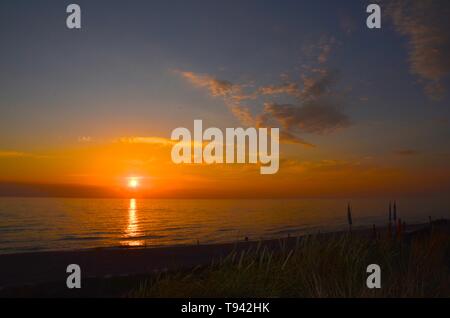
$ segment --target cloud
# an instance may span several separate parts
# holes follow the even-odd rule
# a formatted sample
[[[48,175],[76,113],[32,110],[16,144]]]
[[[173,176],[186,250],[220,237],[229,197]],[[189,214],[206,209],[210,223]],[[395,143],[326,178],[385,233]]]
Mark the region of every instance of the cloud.
[[[124,144],[145,145],[151,147],[171,147],[176,144],[183,144],[189,146],[193,145],[194,146],[202,146],[209,143],[206,141],[184,140],[184,141],[173,140],[168,138],[156,137],[132,136],[134,137],[122,137],[115,140],[115,142]],[[148,162],[148,160],[145,161]]]
[[[333,50],[339,43],[335,37],[324,34],[316,39],[315,42],[310,44],[303,47],[303,52],[306,57],[311,60],[314,64],[318,63],[322,65],[327,63],[331,54]]]
[[[83,143],[89,143],[93,141],[93,138],[89,136],[82,136],[78,137],[78,142]]]
[[[286,130],[282,130],[280,133],[280,141],[285,144],[291,144],[302,145],[306,147],[315,147],[315,145],[306,141],[302,138],[301,138],[294,134]]]
[[[216,78],[207,74],[202,74],[186,71],[175,71],[192,84],[197,87],[207,89],[211,97],[222,97],[225,101],[228,106],[233,106],[233,104],[238,104],[244,101],[249,100],[253,100],[257,98],[257,92],[249,93],[245,92],[247,86],[252,86],[248,84],[235,84],[229,81]]]
[[[48,158],[48,156],[37,155],[35,154],[17,151],[0,150],[0,158],[32,158],[37,159]]]
[[[278,86],[268,86],[258,89],[264,95],[272,95],[285,94],[296,97],[300,105],[289,104],[265,103],[263,113],[257,117],[257,122],[259,126],[269,126],[274,120],[282,125],[281,138],[286,143],[295,143],[302,144],[306,146],[315,146],[296,135],[300,133],[307,133],[323,135],[345,128],[351,125],[350,119],[341,111],[342,107],[342,98],[333,90],[338,80],[338,72],[327,68],[321,67],[317,68],[305,67],[306,71],[301,77],[301,83],[291,82],[285,79],[285,83]]]
[[[300,106],[286,104],[266,103],[264,109],[265,113],[268,114],[275,119],[288,131],[297,131],[305,133],[320,134],[328,134],[340,129],[350,126],[350,121],[347,115],[343,113],[334,105],[329,101],[324,99],[319,101],[309,101]]]
[[[253,86],[246,84],[234,84],[226,80],[217,79],[214,77],[206,74],[202,74],[186,71],[175,71],[195,86],[206,89],[212,97],[219,97],[223,98],[225,104],[233,115],[243,124],[247,126],[255,126],[255,119],[248,107],[242,105],[242,102],[249,100],[255,100],[258,96],[258,92],[256,91],[248,93],[244,90],[249,86]]]
[[[408,39],[408,55],[411,73],[419,77],[424,86],[424,90],[429,97],[436,100],[442,99],[446,90],[442,81],[450,72],[450,24],[448,18],[450,15],[450,7],[447,0],[437,0],[433,1],[425,0],[396,0],[387,3],[386,7],[395,27],[396,31]]]
[[[222,96],[222,97],[230,95],[233,91],[233,84],[228,81],[215,79],[215,78],[205,74],[200,74],[191,72],[181,71],[177,71],[181,76],[186,79],[195,86],[200,88],[204,88],[208,89],[211,95],[215,97]]]
[[[247,126],[255,126],[255,119],[248,107],[244,107],[240,105],[232,105],[231,104],[230,109],[233,115],[242,123]]]
[[[254,127],[258,128],[270,126],[269,122],[270,117],[269,114],[263,112],[263,113],[257,116],[253,116],[248,107],[237,105],[233,105],[230,109],[234,116],[243,124],[250,127]],[[281,129],[280,134],[280,142],[287,144],[296,144],[305,146],[310,147],[316,147],[312,144],[307,142],[303,139],[290,132],[285,129]]]
[[[272,85],[260,87],[258,90],[260,94],[265,95],[275,95],[286,94],[294,96],[298,96],[300,91],[299,89],[299,85],[296,83],[289,82],[279,85]]]
[[[302,66],[304,72],[298,81],[290,80],[288,75],[284,73],[281,75],[282,79],[282,84],[262,86],[258,89],[258,93],[263,96],[268,95],[280,95],[285,94],[303,100],[316,98],[329,93],[337,82],[340,74],[335,70],[333,70],[323,64],[328,62],[329,56],[337,42],[334,37],[324,36],[323,35],[317,44],[309,46],[306,50],[306,54],[313,57],[313,63],[317,66],[303,65]]]
[[[116,142],[122,143],[135,144],[152,144],[169,146],[173,144],[175,142],[170,139],[159,137],[152,137],[138,136],[135,136],[131,137],[122,137],[117,139]]]
[[[338,130],[350,126],[351,122],[347,115],[342,112],[342,94],[336,91],[335,87],[339,77],[339,73],[323,65],[328,61],[328,57],[336,43],[335,39],[331,37],[322,37],[317,44],[309,47],[312,53],[316,54],[313,60],[316,66],[303,65],[303,73],[293,81],[287,73],[281,74],[281,83],[257,87],[253,84],[236,84],[226,80],[221,80],[209,75],[185,71],[177,71],[181,76],[195,86],[206,89],[212,97],[222,97],[225,104],[236,119],[246,126],[261,127],[280,127],[280,141],[284,143],[299,144],[309,147],[315,146],[301,138],[298,134],[305,133],[324,135],[332,133]],[[291,104],[281,104],[265,101],[267,97],[278,97],[283,94],[296,100]],[[242,102],[249,103],[253,101],[259,103],[260,113],[253,114],[251,109],[256,109],[256,105],[250,107]]]
[[[304,75],[302,77],[303,85],[303,89],[300,95],[301,98],[305,100],[317,98],[322,96],[331,92],[332,88],[337,82],[338,76],[338,72],[327,69],[313,69],[312,74]]]
[[[327,62],[331,53],[333,47],[336,43],[336,41],[334,37],[322,37],[319,43],[318,47],[320,51],[318,57],[318,63],[323,64]]]
[[[397,150],[393,152],[397,155],[404,156],[410,156],[417,155],[420,153],[416,150],[412,149],[400,149],[402,150]]]
[[[338,78],[338,72],[322,67],[320,68],[308,68],[306,73],[302,75],[299,83],[289,80],[287,76],[283,76],[283,83],[278,85],[271,85],[260,87],[252,92],[243,92],[246,85],[234,84],[229,81],[216,79],[213,76],[191,72],[179,72],[182,76],[195,86],[207,89],[210,95],[216,97],[222,97],[230,111],[244,126],[265,127],[275,127],[281,124],[280,141],[284,143],[301,144],[310,147],[315,146],[297,135],[305,133],[325,135],[350,126],[351,122],[347,115],[341,111],[340,98],[339,94],[334,94],[333,90]],[[295,97],[300,105],[288,104],[279,104],[271,102],[266,102],[260,114],[256,115],[252,114],[249,107],[242,104],[244,100],[263,98],[267,96],[285,94]]]
[[[28,157],[31,155],[26,153],[14,151],[0,151],[0,158],[13,158],[24,157]]]

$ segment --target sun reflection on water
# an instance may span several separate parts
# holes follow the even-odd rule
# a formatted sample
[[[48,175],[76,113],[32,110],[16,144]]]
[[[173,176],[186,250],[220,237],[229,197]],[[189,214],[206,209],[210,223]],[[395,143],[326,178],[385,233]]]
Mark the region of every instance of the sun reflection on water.
[[[134,199],[130,199],[128,211],[128,225],[126,231],[126,235],[125,235],[128,240],[124,242],[125,245],[132,246],[141,246],[145,243],[141,240],[133,240],[133,238],[137,237],[139,234],[139,226],[137,218],[137,209],[136,200]]]

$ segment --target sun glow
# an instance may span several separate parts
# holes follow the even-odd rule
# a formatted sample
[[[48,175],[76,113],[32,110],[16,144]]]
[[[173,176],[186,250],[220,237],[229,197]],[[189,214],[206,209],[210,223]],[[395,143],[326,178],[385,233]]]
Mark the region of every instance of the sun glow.
[[[136,178],[130,178],[128,182],[128,187],[134,189],[138,188],[140,184],[139,185],[139,180]]]

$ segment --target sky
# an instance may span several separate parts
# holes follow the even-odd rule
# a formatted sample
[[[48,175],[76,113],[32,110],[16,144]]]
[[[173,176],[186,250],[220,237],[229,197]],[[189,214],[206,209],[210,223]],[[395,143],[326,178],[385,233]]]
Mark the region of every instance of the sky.
[[[448,1],[395,0],[382,2],[382,29],[367,29],[366,1],[236,0],[222,1],[139,1],[76,1],[82,9],[82,30],[68,30],[65,23],[67,1],[17,1],[0,2],[0,195],[124,196],[173,197],[304,197],[408,196],[444,194],[450,190],[450,98],[450,33]],[[193,119],[202,119],[204,127],[279,127],[281,135],[280,170],[275,176],[261,176],[256,165],[176,165],[171,162],[171,131],[179,126],[193,129]],[[140,189],[129,189],[126,184],[131,177],[140,179]]]

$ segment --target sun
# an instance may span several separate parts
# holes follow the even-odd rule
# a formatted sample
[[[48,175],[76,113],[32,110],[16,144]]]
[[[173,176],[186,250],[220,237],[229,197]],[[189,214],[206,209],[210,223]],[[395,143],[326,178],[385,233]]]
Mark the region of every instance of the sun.
[[[128,182],[128,187],[134,189],[138,188],[139,186],[139,182],[138,178],[130,178]]]

